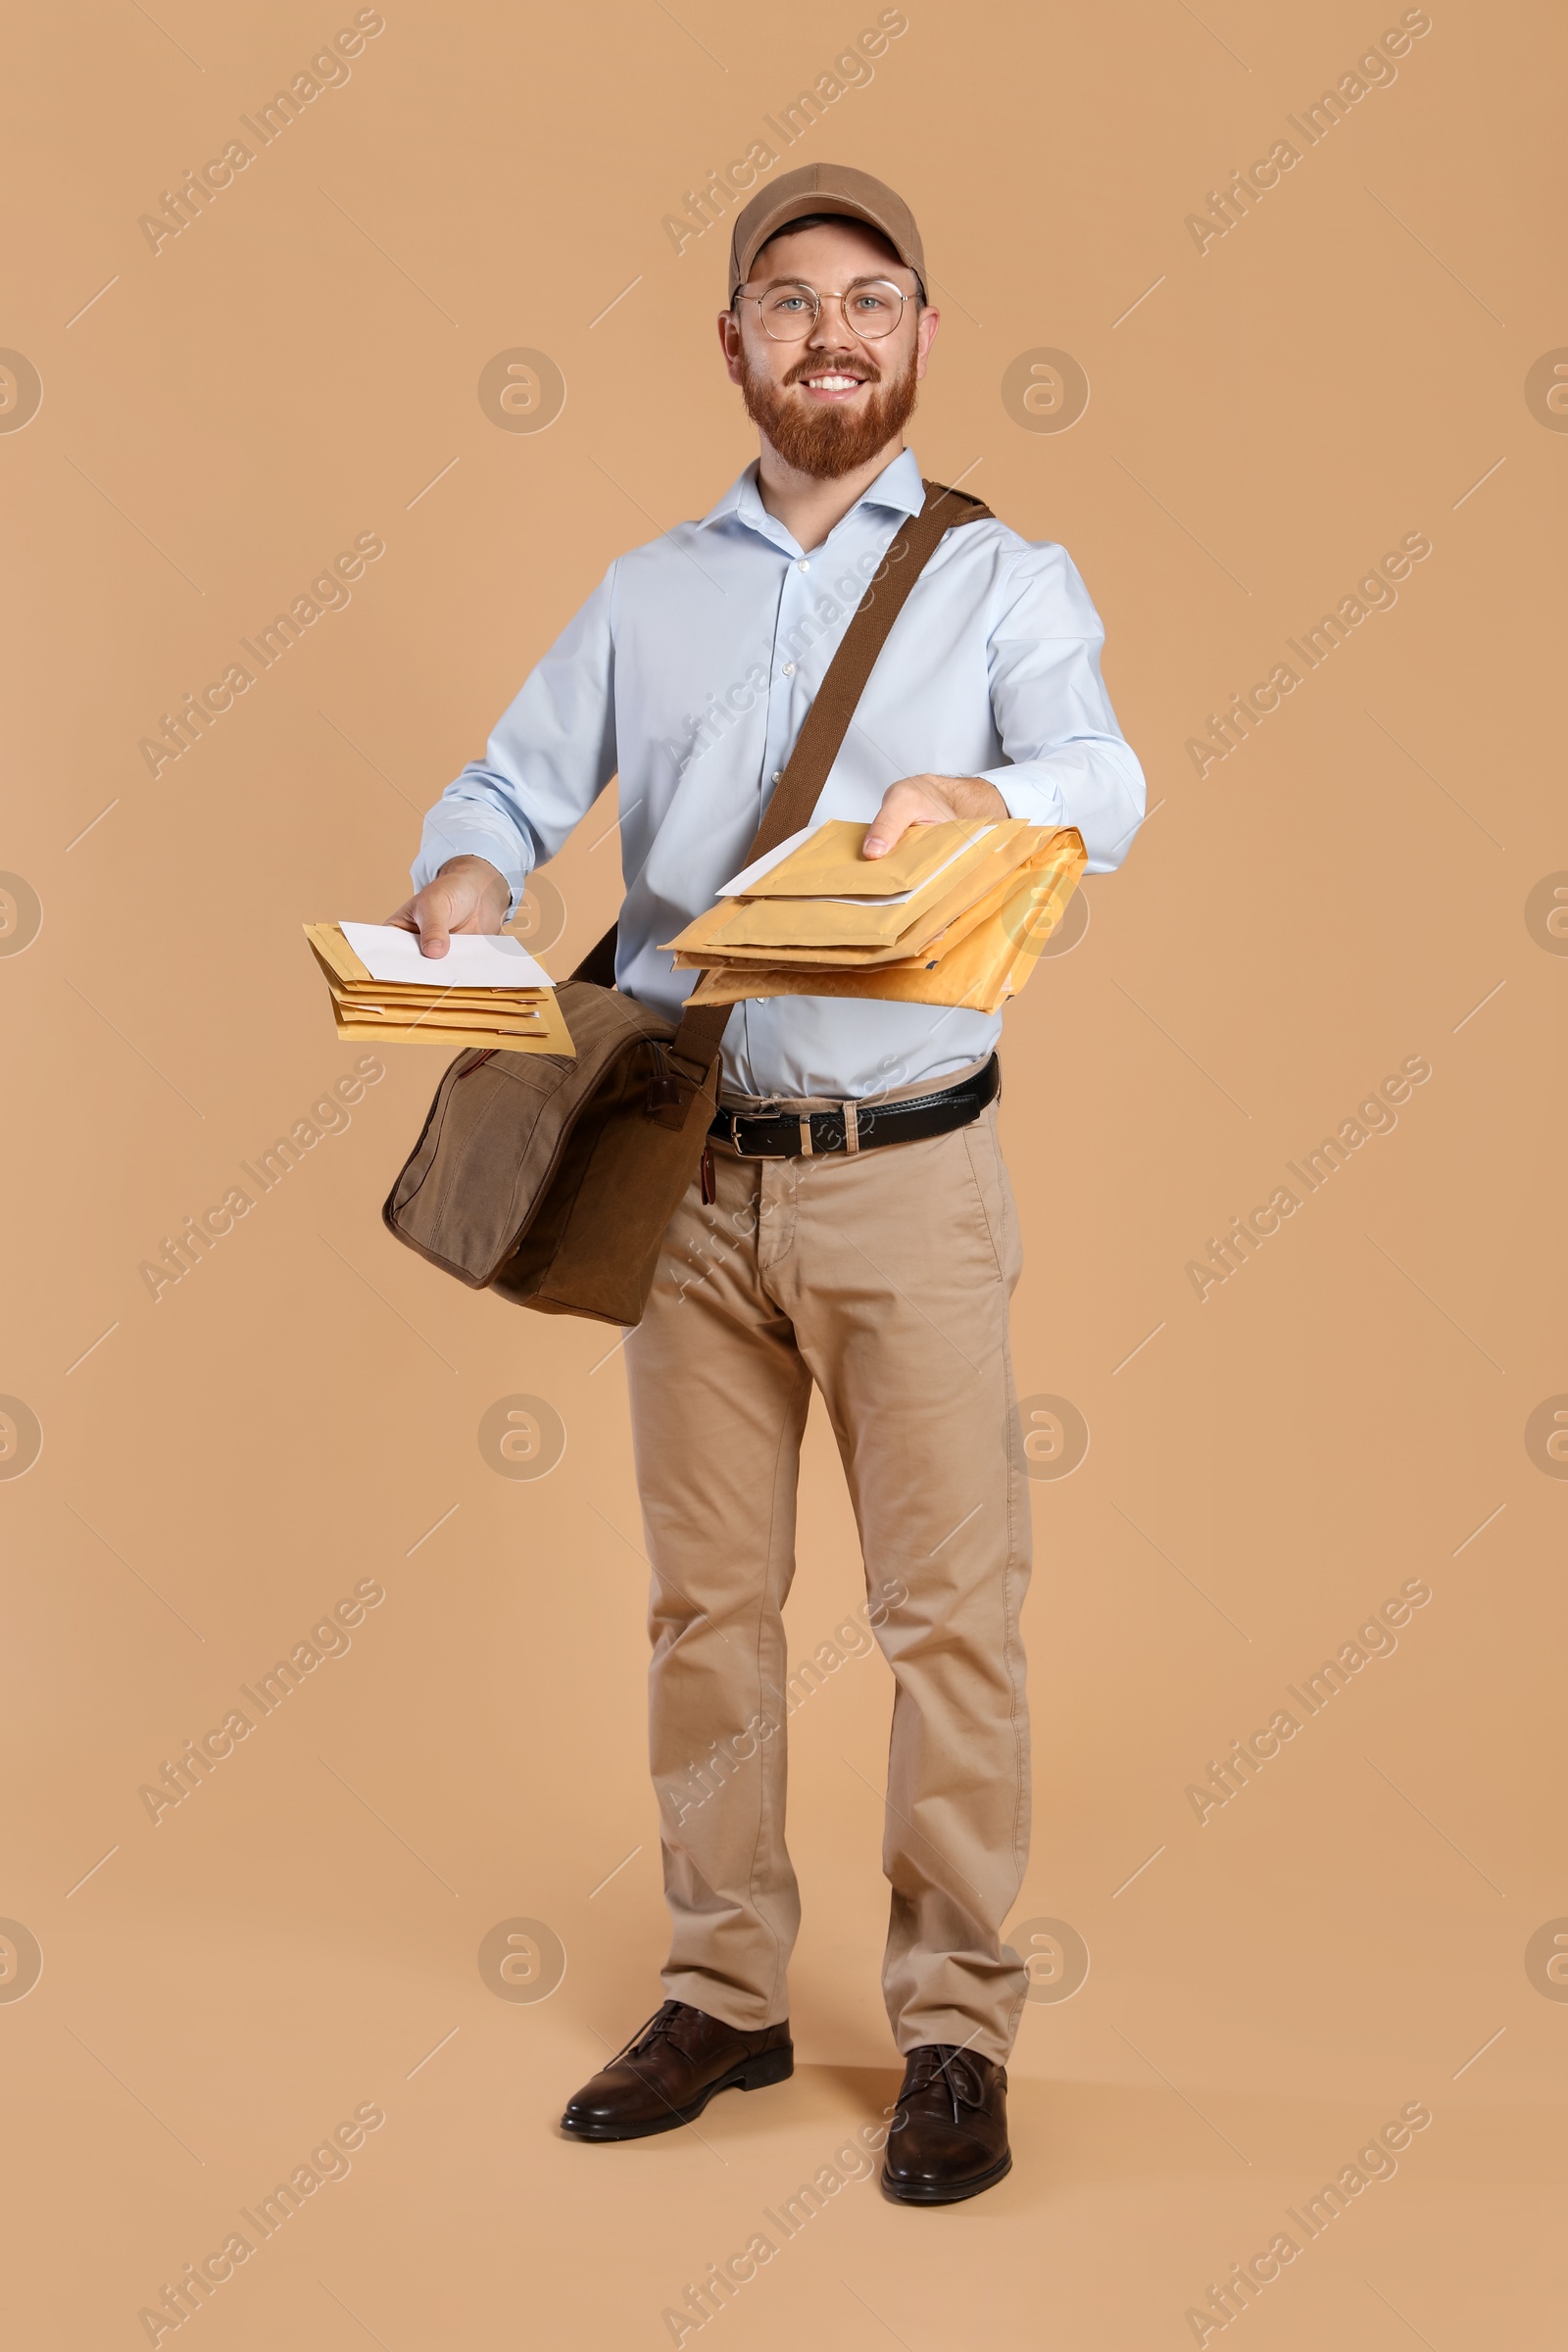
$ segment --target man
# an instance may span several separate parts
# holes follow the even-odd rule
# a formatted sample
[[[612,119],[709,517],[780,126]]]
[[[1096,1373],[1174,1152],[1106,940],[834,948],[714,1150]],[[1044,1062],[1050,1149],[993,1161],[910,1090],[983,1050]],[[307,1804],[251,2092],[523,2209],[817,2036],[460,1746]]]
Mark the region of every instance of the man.
[[[563,2129],[584,2140],[644,2136],[693,2120],[717,2090],[779,2082],[793,2069],[785,1977],[800,1908],[784,1838],[786,1641],[799,1451],[813,1381],[824,1396],[857,1511],[877,1636],[896,1680],[883,1861],[893,1891],[883,1991],[906,2075],[888,2142],[883,2187],[906,2203],[948,2203],[989,2187],[1009,2170],[1004,2068],[1027,1988],[1023,1964],[999,1936],[1025,1871],[1030,1797],[1020,1609],[1030,1562],[1027,1493],[1007,1348],[1007,1303],[1021,1268],[1014,1204],[996,1138],[996,1017],[904,1003],[789,996],[738,1004],[727,1023],[710,1157],[673,1220],[647,1313],[624,1347],[652,1586],[651,1751],[673,1933],[661,2011],[567,2105]],[[707,516],[620,559],[524,685],[489,743],[432,810],[401,921],[439,959],[451,932],[497,931],[618,767],[625,892],[616,956],[618,987],[675,1017],[690,984],[662,950],[740,865],[830,661],[894,533],[925,501],[918,466],[902,439],[938,329],[915,221],[895,192],[859,172],[823,163],[762,189],[736,219],[720,346],[760,435],[760,456]],[[870,825],[863,854],[882,857],[910,826],[963,816],[1078,827],[1095,872],[1117,866],[1144,812],[1143,776],[1118,730],[1098,670],[1102,629],[1065,552],[984,518],[948,531],[892,628],[816,809]],[[857,1149],[847,1106],[877,1099],[875,1148]]]

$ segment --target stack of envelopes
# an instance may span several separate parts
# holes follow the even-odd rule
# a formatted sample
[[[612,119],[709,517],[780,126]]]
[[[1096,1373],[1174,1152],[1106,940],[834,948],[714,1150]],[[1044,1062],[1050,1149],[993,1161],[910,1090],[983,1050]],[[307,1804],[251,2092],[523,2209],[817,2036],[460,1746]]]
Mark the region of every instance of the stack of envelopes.
[[[424,958],[416,936],[393,925],[305,924],[306,938],[328,983],[339,1037],[394,1043],[431,1043],[454,1049],[473,1047],[572,1055],[576,1053],[550,979],[519,942],[510,936],[453,935],[444,958]]]
[[[867,860],[861,853],[868,826],[829,819],[795,835],[723,886],[716,905],[666,944],[677,965],[705,973],[689,1002],[698,1005],[788,994],[866,997],[996,1010],[1024,981],[1056,925],[1088,859],[1079,832],[1007,821],[961,820],[913,826],[885,858]]]

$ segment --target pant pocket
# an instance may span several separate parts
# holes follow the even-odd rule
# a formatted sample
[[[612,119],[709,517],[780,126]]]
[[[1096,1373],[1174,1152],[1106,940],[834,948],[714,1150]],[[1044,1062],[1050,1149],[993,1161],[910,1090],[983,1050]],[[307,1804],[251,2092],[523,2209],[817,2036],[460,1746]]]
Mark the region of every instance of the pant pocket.
[[[1003,1172],[988,1110],[960,1131],[977,1203],[999,1278],[1009,1286],[1017,1280],[1015,1270],[1010,1277],[1005,1261],[1008,1251],[1007,1209]]]

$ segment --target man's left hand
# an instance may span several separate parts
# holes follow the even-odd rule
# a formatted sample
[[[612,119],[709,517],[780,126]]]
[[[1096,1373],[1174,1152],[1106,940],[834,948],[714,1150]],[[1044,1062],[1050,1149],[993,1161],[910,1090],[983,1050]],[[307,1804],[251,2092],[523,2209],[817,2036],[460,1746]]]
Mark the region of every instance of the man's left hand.
[[[889,788],[863,843],[863,855],[869,858],[887,856],[911,825],[974,818],[996,821],[1005,820],[1010,812],[997,787],[979,778],[952,777],[926,773],[902,780]]]

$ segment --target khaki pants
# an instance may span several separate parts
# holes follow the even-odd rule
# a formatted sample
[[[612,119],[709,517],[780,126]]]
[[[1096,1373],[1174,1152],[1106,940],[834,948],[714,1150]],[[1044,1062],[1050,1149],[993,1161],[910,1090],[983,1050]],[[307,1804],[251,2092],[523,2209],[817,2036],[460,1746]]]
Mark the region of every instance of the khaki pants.
[[[647,1316],[626,1343],[637,1473],[652,1575],[650,1740],[673,1934],[665,1992],[749,2031],[787,2017],[786,1974],[801,1909],[785,1840],[787,1653],[782,1608],[792,1583],[799,1452],[813,1380],[835,1430],[859,1531],[872,1622],[895,1682],[883,1856],[892,1894],[883,1992],[900,2052],[940,2040],[1006,2059],[1027,1988],[1023,1965],[999,1939],[1026,1867],[1030,1795],[1024,1657],[1017,1627],[1030,1562],[1028,1500],[1007,1346],[1007,1305],[1020,1269],[1016,1215],[991,1105],[974,1124],[938,1138],[849,1155],[764,1160],[714,1150],[717,1203],[704,1206],[696,1180],[672,1222]],[[845,1804],[864,1799],[846,1773]]]

